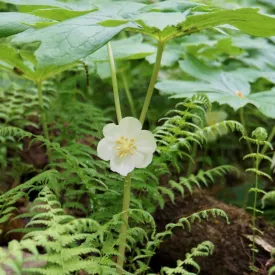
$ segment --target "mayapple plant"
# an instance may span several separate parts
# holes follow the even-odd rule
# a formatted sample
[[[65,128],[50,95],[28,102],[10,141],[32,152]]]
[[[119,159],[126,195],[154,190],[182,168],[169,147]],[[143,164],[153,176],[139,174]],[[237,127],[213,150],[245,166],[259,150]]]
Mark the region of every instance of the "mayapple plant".
[[[131,172],[136,168],[145,168],[152,162],[153,154],[157,147],[156,141],[153,134],[147,130],[142,130],[142,126],[150,103],[161,62],[161,56],[158,57],[158,67],[155,66],[154,72],[150,83],[144,105],[141,113],[140,120],[133,117],[128,117],[122,118],[116,74],[116,69],[111,44],[109,41],[108,46],[108,51],[113,87],[115,104],[118,122],[118,126],[113,123],[107,124],[103,129],[104,138],[98,143],[97,152],[99,157],[104,160],[110,161],[110,167],[112,171],[116,172],[125,177],[123,203],[122,216],[123,224],[121,225],[119,250],[118,261],[118,266],[117,270],[118,274],[122,274],[125,256],[126,240],[123,236],[126,233],[128,225],[128,212],[130,203],[131,185]]]

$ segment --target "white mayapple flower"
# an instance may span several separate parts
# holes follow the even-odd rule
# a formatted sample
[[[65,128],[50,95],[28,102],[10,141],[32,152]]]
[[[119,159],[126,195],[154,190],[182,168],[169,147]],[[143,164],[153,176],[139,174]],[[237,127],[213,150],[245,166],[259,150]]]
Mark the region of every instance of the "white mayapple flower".
[[[123,176],[125,176],[136,168],[145,168],[151,163],[155,149],[156,151],[156,142],[152,133],[146,130],[142,130],[142,125],[139,120],[133,117],[125,117],[120,121],[119,125],[112,123],[106,125],[103,129],[104,138],[99,143],[97,149],[97,153],[100,158],[107,161],[110,161],[110,166],[111,170],[118,173]]]

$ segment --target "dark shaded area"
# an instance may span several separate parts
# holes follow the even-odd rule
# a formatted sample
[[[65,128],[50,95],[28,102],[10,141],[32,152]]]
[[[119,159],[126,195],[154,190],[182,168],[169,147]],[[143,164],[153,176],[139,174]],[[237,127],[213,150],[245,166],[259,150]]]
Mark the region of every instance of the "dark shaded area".
[[[154,257],[151,264],[155,272],[158,272],[162,266],[168,266],[173,267],[178,259],[185,259],[185,254],[202,242],[208,240],[212,242],[215,246],[214,255],[207,257],[196,258],[201,268],[201,275],[245,275],[252,274],[249,268],[251,259],[250,242],[247,236],[253,234],[250,226],[251,220],[251,216],[242,209],[228,205],[215,199],[205,190],[197,190],[191,195],[186,195],[183,201],[182,197],[178,196],[174,205],[172,202],[168,202],[163,210],[158,209],[154,216],[158,227],[158,232],[165,230],[165,225],[172,222],[176,222],[181,218],[206,209],[217,208],[224,210],[227,214],[230,220],[229,226],[222,218],[210,218],[209,221],[195,222],[192,226],[192,231],[178,229],[174,230],[174,235],[164,241]],[[267,274],[267,270],[272,265],[269,248],[275,245],[275,228],[260,218],[258,220],[258,228],[264,232],[264,236],[259,236],[259,239],[262,244],[258,245],[259,252],[256,257],[256,265],[259,269],[258,274]]]

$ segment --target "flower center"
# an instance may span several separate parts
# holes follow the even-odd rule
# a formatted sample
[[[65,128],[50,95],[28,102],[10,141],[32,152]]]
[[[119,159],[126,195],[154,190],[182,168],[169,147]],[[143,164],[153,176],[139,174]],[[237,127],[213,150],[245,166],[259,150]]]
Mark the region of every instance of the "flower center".
[[[242,92],[237,90],[236,92],[235,90],[236,95],[241,98],[245,98]]]
[[[130,139],[126,138],[123,136],[120,137],[120,138],[116,140],[116,144],[119,145],[115,148],[118,152],[118,156],[121,158],[125,157],[126,156],[130,153],[132,155],[134,155],[134,153],[137,148],[135,145],[135,141],[134,139]]]

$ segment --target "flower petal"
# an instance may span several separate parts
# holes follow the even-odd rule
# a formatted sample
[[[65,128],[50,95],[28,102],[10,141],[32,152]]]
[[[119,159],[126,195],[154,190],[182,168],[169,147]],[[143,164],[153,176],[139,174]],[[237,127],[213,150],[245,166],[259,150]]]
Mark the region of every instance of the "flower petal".
[[[110,138],[114,137],[115,138],[118,136],[119,126],[113,123],[108,123],[110,124],[105,125],[103,129],[103,133],[104,137]]]
[[[111,170],[118,173],[123,176],[127,176],[127,174],[134,170],[135,165],[135,161],[132,155],[128,155],[122,158],[117,155],[113,155],[111,159],[110,166]]]
[[[145,130],[142,130],[135,138],[135,144],[139,152],[147,153],[151,152],[152,153],[156,150],[157,146],[156,141],[153,134],[149,131]]]
[[[104,138],[100,140],[97,147],[97,156],[106,161],[110,160],[113,154],[115,143],[109,142],[111,141],[106,138]]]
[[[119,126],[120,131],[121,135],[131,138],[135,138],[136,135],[141,131],[142,127],[142,126],[141,122],[137,119],[133,117],[125,117],[120,121]]]
[[[136,151],[134,155],[135,161],[135,167],[138,168],[144,168],[148,166],[152,161],[153,155],[153,153],[145,153]]]

